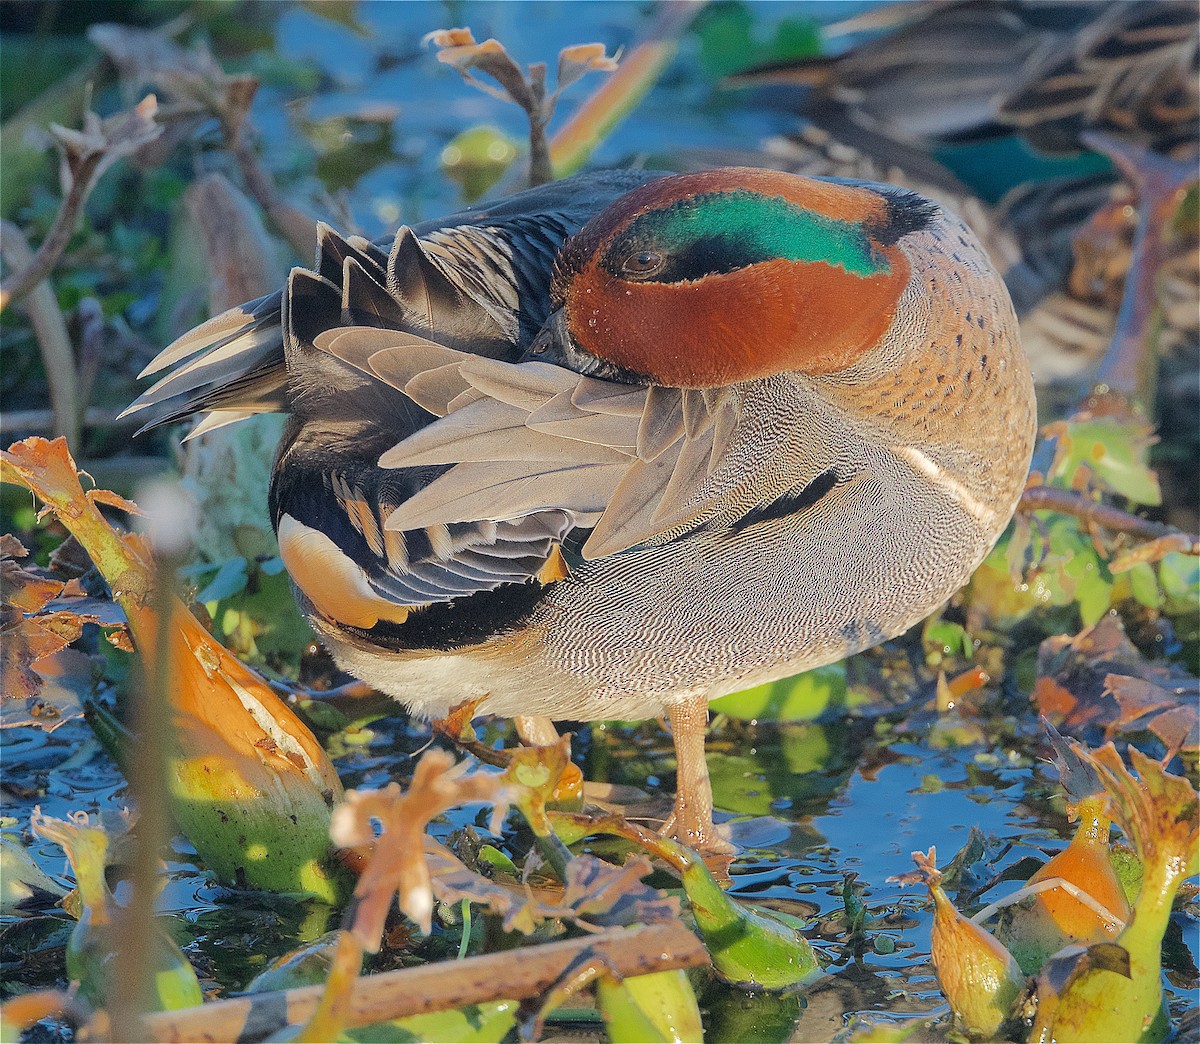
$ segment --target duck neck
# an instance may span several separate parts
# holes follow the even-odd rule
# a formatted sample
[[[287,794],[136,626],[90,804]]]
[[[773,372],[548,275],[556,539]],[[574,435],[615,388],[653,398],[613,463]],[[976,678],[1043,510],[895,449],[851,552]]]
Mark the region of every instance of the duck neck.
[[[1003,283],[972,236],[957,220],[943,216],[932,228],[905,238],[913,273],[892,324],[877,348],[849,369],[822,379],[822,393],[851,415],[857,428],[868,432],[877,440],[947,476],[1006,521],[1025,483],[1036,430],[1035,406],[1031,375],[1020,343],[1017,321]]]

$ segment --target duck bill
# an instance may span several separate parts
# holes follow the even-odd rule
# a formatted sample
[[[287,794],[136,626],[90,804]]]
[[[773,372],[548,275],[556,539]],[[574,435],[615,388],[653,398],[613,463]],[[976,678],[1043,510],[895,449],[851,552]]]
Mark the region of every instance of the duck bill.
[[[631,378],[613,364],[582,349],[571,335],[565,309],[561,307],[550,315],[521,357],[522,362],[544,362],[563,367],[584,375],[630,384]]]
[[[522,356],[522,361],[539,361],[574,369],[573,361],[582,354],[571,338],[564,308],[559,308],[551,313]]]

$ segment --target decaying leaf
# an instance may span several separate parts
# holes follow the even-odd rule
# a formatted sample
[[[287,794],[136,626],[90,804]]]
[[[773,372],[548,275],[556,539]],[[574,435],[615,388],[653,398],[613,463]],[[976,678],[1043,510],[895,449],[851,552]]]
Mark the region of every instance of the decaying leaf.
[[[1179,749],[1196,750],[1200,736],[1198,704],[1200,681],[1170,662],[1146,660],[1128,638],[1118,617],[1109,615],[1074,636],[1054,636],[1043,641],[1038,651],[1038,678],[1032,695],[1040,713],[1062,730],[1091,740],[1108,739],[1149,730],[1164,742],[1168,761]]]
[[[84,625],[90,623],[107,627],[120,626],[121,614],[110,604],[87,596],[77,579],[63,580],[23,561],[29,554],[16,538],[6,534],[0,538],[0,727],[35,725],[50,730],[82,714],[79,695],[91,685],[91,663],[83,654],[64,658],[68,646],[81,636]]]
[[[466,900],[502,917],[504,930],[530,934],[542,920],[563,920],[591,930],[669,920],[679,917],[679,900],[641,883],[653,868],[645,856],[633,855],[620,867],[590,855],[577,855],[569,861],[563,890],[536,888],[512,879],[486,878],[470,869],[441,843],[427,837],[424,844],[425,856],[430,871],[433,896],[441,903],[452,904]]]
[[[530,128],[530,184],[539,184],[551,179],[552,171],[544,129],[552,117],[561,93],[591,71],[611,72],[617,69],[616,59],[607,55],[603,44],[584,44],[565,48],[559,53],[556,87],[547,93],[545,62],[531,63],[524,71],[497,39],[476,42],[468,27],[429,32],[424,41],[438,47],[437,60],[454,67],[468,83],[492,97],[513,102],[527,114]],[[474,76],[475,71],[487,75],[498,84],[498,88]]]
[[[1055,439],[1055,457],[1046,477],[1078,490],[1092,488],[1119,495],[1140,504],[1156,505],[1162,502],[1156,473],[1149,467],[1149,449],[1157,441],[1149,421],[1126,411],[1120,414],[1083,411],[1066,420],[1046,425],[1043,429],[1043,437]]]
[[[178,21],[159,28],[147,30],[111,23],[95,24],[88,29],[88,38],[116,64],[127,94],[152,85],[172,101],[171,117],[195,118],[217,116],[231,133],[236,133],[243,123],[259,84],[251,75],[226,75],[205,43],[199,42],[189,50],[178,45],[173,38],[181,27]]]
[[[91,111],[84,113],[82,129],[74,130],[51,124],[50,133],[61,153],[64,190],[73,183],[86,187],[82,189],[85,194],[112,164],[136,151],[159,136],[163,129],[156,119],[158,109],[156,96],[148,95],[131,109],[103,119]]]
[[[124,942],[120,933],[119,909],[104,877],[112,846],[120,841],[128,825],[126,820],[118,824],[116,836],[111,837],[104,827],[91,821],[85,812],[74,813],[66,821],[52,818],[35,809],[30,821],[33,832],[62,846],[75,876],[78,911],[77,921],[66,949],[67,976],[79,983],[84,996],[97,1007],[110,1001],[120,984],[116,979],[115,955]],[[161,927],[155,926],[150,938],[137,941],[151,953],[148,969],[152,974],[148,999],[156,1010],[171,1010],[195,1006],[204,1000],[195,971],[179,947]]]
[[[1064,986],[1044,975],[1038,982],[1038,1010],[1033,1039],[1159,1040],[1166,1034],[1168,1024],[1162,1005],[1161,971],[1162,944],[1175,896],[1185,878],[1200,870],[1200,796],[1189,780],[1171,774],[1158,762],[1130,746],[1129,756],[1137,777],[1129,771],[1111,742],[1094,753],[1075,743],[1069,745],[1074,755],[1091,766],[1103,787],[1109,815],[1133,842],[1143,869],[1141,887],[1129,922],[1114,943],[1128,955],[1128,964],[1114,971],[1110,962],[1099,962],[1073,972]]]
[[[469,868],[447,848],[435,839],[426,837],[424,841],[425,860],[429,869],[432,893],[439,902],[453,904],[467,900],[502,918],[504,930],[530,934],[543,919],[559,917],[562,912],[557,905],[547,899],[543,899],[536,890],[513,879],[509,881],[484,877]]]
[[[616,57],[608,55],[603,44],[593,43],[572,46],[562,49],[559,54],[556,80],[557,90],[562,91],[591,71],[616,72],[618,65]]]
[[[572,912],[575,919],[600,927],[624,926],[668,920],[679,916],[678,900],[646,885],[641,882],[653,869],[648,859],[641,855],[630,856],[622,867],[617,867],[593,856],[580,855],[569,862],[563,905]]]
[[[375,845],[354,892],[358,904],[352,930],[364,950],[377,953],[392,896],[396,894],[400,908],[427,934],[432,928],[433,894],[430,867],[425,856],[424,832],[429,821],[451,808],[471,802],[501,800],[501,783],[497,776],[469,771],[467,762],[456,763],[450,753],[430,749],[417,764],[407,792],[394,783],[379,791],[347,791],[345,803],[334,810],[329,832],[336,845],[347,848]],[[381,824],[382,834],[376,839],[372,822]]]
[[[1129,734],[1143,729],[1156,735],[1163,743],[1166,750],[1163,760],[1168,761],[1180,750],[1195,751],[1200,748],[1200,682],[1195,679],[1180,679],[1179,685],[1169,685],[1145,678],[1109,673],[1105,678],[1106,691],[1112,695],[1120,709],[1119,715],[1106,729],[1108,739],[1120,733]]]

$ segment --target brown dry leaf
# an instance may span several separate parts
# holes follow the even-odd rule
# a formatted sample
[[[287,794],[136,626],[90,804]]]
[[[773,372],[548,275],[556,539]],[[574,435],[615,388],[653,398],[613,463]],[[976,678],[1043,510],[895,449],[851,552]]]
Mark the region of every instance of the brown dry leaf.
[[[1160,737],[1171,756],[1180,749],[1193,750],[1197,743],[1197,702],[1199,681],[1173,664],[1146,660],[1128,638],[1118,617],[1108,616],[1074,636],[1054,636],[1043,641],[1038,651],[1038,677],[1032,696],[1039,712],[1064,732],[1097,743],[1123,735],[1149,731]]]
[[[477,698],[465,700],[452,707],[446,717],[437,720],[432,723],[434,729],[451,739],[456,741],[463,739],[474,742],[476,736],[472,723],[479,705],[483,701],[484,697]]]
[[[530,80],[500,42],[493,38],[477,44],[469,28],[456,28],[431,32],[424,39],[439,48],[437,55],[438,61],[451,65],[471,85],[497,99],[513,101],[531,115],[538,111],[542,100]],[[499,90],[480,80],[472,74],[473,69],[486,74],[501,84]]]
[[[1111,573],[1116,574],[1127,571],[1142,563],[1156,563],[1172,553],[1196,554],[1196,538],[1188,533],[1179,532],[1166,535],[1138,545],[1113,557],[1107,564]]]
[[[172,103],[170,115],[190,123],[200,118],[217,116],[232,136],[240,130],[259,85],[257,78],[246,75],[227,75],[202,41],[189,50],[178,45],[173,38],[181,27],[178,20],[160,28],[147,30],[107,23],[90,26],[87,35],[117,66],[124,90],[129,94],[150,85],[165,94]]]
[[[638,854],[629,857],[621,868],[593,856],[583,855],[573,858],[568,864],[563,906],[571,912],[572,919],[600,927],[628,926],[676,919],[679,915],[679,900],[641,882],[654,869],[646,856]]]
[[[474,801],[498,801],[502,788],[498,777],[480,772],[468,773],[468,762],[456,763],[450,753],[430,749],[417,764],[407,792],[394,783],[379,791],[347,791],[345,803],[334,810],[329,833],[336,845],[346,848],[376,843],[354,892],[358,905],[352,930],[365,951],[377,953],[392,895],[397,895],[400,908],[428,934],[432,925],[433,897],[430,867],[425,856],[424,833],[429,821],[451,808]],[[382,835],[375,839],[373,821],[382,825]]]
[[[540,898],[538,892],[526,885],[486,878],[470,869],[441,843],[427,836],[424,840],[425,858],[430,871],[432,892],[437,901],[447,904],[459,903],[464,899],[487,908],[490,912],[502,917],[504,930],[530,934],[541,921],[562,916],[560,908]]]
[[[556,92],[563,91],[591,71],[615,72],[618,66],[616,57],[608,55],[602,43],[592,43],[572,46],[562,49],[559,54],[556,82]]]
[[[1163,761],[1169,761],[1179,750],[1196,751],[1200,746],[1200,680],[1188,678],[1175,685],[1168,685],[1144,678],[1110,674],[1105,677],[1106,690],[1115,698],[1121,713],[1106,729],[1106,738],[1110,739],[1119,734],[1147,730],[1157,736],[1167,748]]]
[[[82,130],[72,130],[52,123],[48,132],[60,150],[64,184],[78,183],[85,193],[114,162],[132,154],[162,134],[163,126],[156,122],[157,101],[154,95],[149,95],[132,108],[103,119],[91,111],[84,113]]]
[[[16,538],[4,534],[0,546],[0,728],[32,724],[50,730],[82,714],[80,697],[92,687],[91,660],[82,654],[63,658],[64,650],[81,635],[85,623],[119,627],[124,617],[112,604],[87,597],[77,579],[63,581],[38,568],[20,564],[29,554]]]

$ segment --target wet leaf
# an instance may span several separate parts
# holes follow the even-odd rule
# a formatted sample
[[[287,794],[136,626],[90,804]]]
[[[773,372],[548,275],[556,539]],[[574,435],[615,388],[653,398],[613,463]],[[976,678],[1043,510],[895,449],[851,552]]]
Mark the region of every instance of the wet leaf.
[[[785,721],[811,721],[825,713],[847,705],[848,691],[844,663],[839,663],[818,668],[778,681],[769,683],[726,696],[712,702],[710,706],[711,713],[722,713],[739,720]]]
[[[62,846],[71,864],[81,908],[66,951],[67,976],[79,983],[84,996],[94,1005],[103,1006],[121,985],[113,979],[115,953],[125,942],[119,932],[116,904],[105,878],[111,838],[102,827],[91,823],[85,813],[79,813],[66,820],[53,819],[35,811],[30,823],[34,833]],[[166,1011],[192,1007],[203,1002],[203,997],[195,972],[184,954],[161,926],[156,926],[152,938],[138,941],[151,952],[152,988],[149,995],[155,1010]]]
[[[82,653],[69,653],[67,647],[81,636],[85,624],[92,623],[110,627],[121,623],[121,614],[111,612],[112,606],[86,596],[78,581],[57,579],[43,570],[19,563],[29,555],[17,539],[5,534],[0,551],[0,728],[29,724],[50,731],[82,714],[81,700],[92,688],[92,664]]]
[[[1167,749],[1163,760],[1168,760],[1181,750],[1195,752],[1200,746],[1200,679],[1187,679],[1176,685],[1167,685],[1144,678],[1109,673],[1105,678],[1106,689],[1115,699],[1120,709],[1119,717],[1107,728],[1107,737],[1146,729],[1158,737]]]
[[[1064,421],[1047,425],[1043,430],[1044,437],[1056,439],[1056,455],[1047,477],[1061,482],[1074,489],[1081,489],[1093,483],[1105,491],[1117,494],[1140,504],[1156,505],[1161,503],[1161,492],[1156,474],[1149,466],[1149,449],[1157,440],[1149,423],[1143,419],[1131,416],[1094,416],[1085,412]]]
[[[640,855],[630,856],[620,868],[593,856],[581,855],[572,859],[568,865],[563,904],[579,919],[601,927],[623,926],[675,919],[679,914],[678,900],[642,883],[641,879],[650,874],[653,869],[648,859]]]
[[[680,969],[616,980],[613,976],[601,976],[596,987],[597,999],[609,1040],[614,1044],[640,1044],[644,1042],[699,1042],[703,1040],[703,1028],[696,998],[685,971]]]
[[[436,840],[426,837],[424,843],[425,858],[429,869],[432,894],[440,902],[453,905],[465,900],[484,907],[490,912],[501,917],[504,930],[528,935],[545,919],[560,916],[562,912],[556,905],[541,898],[531,889],[514,878],[511,882],[486,878],[470,869],[448,849]]]
[[[0,834],[0,914],[7,916],[19,915],[22,911],[33,910],[55,904],[66,894],[66,889],[43,872],[18,837],[5,831]]]
[[[490,1044],[498,1040],[505,1040],[517,1021],[518,1003],[513,1000],[497,1000],[467,1007],[412,1016],[366,1027],[347,1029],[341,1039],[368,1044],[375,1042],[382,1044]]]
[[[1128,954],[1128,973],[1093,964],[1073,974],[1060,990],[1053,981],[1040,982],[1035,1039],[1159,1040],[1169,1028],[1163,1007],[1161,981],[1162,940],[1169,922],[1173,898],[1186,877],[1200,871],[1200,818],[1197,814],[1200,797],[1189,780],[1168,773],[1162,765],[1130,746],[1129,757],[1140,778],[1136,778],[1125,766],[1111,742],[1096,752],[1071,743],[1073,753],[1091,766],[1102,783],[1110,816],[1133,842],[1144,871],[1141,886],[1129,923],[1114,942]]]

